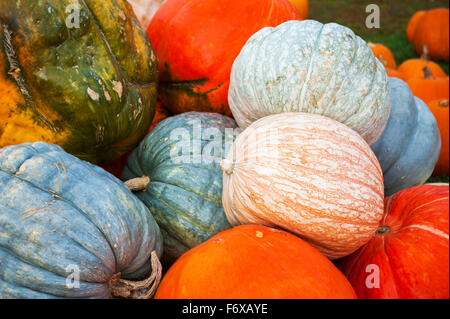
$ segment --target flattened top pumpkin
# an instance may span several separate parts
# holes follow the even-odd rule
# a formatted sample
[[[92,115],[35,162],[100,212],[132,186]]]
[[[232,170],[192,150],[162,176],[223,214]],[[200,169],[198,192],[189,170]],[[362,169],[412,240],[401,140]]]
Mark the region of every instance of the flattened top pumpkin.
[[[44,141],[60,145],[67,151],[81,158],[95,163],[114,159],[133,148],[145,134],[152,120],[156,101],[157,61],[151,44],[126,0],[34,1],[0,1],[0,147],[27,142]]]
[[[150,271],[150,254],[154,251],[160,256],[162,252],[162,239],[160,230],[148,209],[117,179],[99,167],[80,160],[65,152],[59,146],[38,142],[11,146],[0,149],[0,298],[108,298],[111,294],[109,284],[114,275],[120,272],[122,278],[139,279]],[[79,288],[70,288],[66,283],[70,275],[76,276],[75,271],[79,276]]]
[[[232,69],[229,94],[230,107],[236,120],[241,128],[246,128],[253,122],[265,116],[285,112],[303,112],[319,114],[332,118],[354,129],[371,145],[375,143],[383,132],[389,117],[391,106],[391,88],[383,65],[376,59],[368,45],[348,28],[334,23],[326,24],[311,20],[304,21],[289,21],[275,28],[264,28],[250,38],[235,61]]]

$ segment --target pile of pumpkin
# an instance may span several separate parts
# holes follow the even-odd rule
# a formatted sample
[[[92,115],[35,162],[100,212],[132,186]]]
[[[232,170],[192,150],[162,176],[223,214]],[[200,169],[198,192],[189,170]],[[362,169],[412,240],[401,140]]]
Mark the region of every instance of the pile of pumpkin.
[[[449,185],[423,185],[433,173],[448,174],[448,100],[448,77],[430,61],[420,60],[398,70],[407,82],[388,76],[383,63],[393,62],[383,52],[379,62],[366,42],[344,26],[307,20],[307,1],[270,0],[133,0],[138,18],[149,23],[146,34],[127,0],[85,0],[69,11],[70,0],[48,1],[0,1],[0,205],[0,298],[152,298],[239,298],[449,298]],[[426,94],[445,81],[447,97],[422,98],[419,91],[429,84]],[[426,75],[414,69],[414,77],[405,78],[412,68],[427,66]],[[436,49],[430,45],[427,53],[432,56]]]

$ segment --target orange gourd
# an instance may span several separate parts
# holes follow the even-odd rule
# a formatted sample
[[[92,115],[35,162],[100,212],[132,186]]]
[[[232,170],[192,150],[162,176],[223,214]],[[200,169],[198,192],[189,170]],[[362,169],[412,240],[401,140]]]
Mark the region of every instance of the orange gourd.
[[[395,69],[386,68],[386,71],[389,77],[393,77],[398,78],[403,80],[404,78],[403,79],[403,74],[399,71]]]
[[[158,92],[162,102],[168,107],[171,113],[176,114],[192,111],[221,113],[227,115],[231,115],[228,103],[228,92],[231,69],[234,61],[247,40],[256,32],[264,27],[275,26],[289,20],[299,20],[300,16],[294,6],[286,0],[168,0],[156,13],[153,17],[147,31],[159,60],[159,83]]]
[[[425,15],[426,11],[422,10],[421,11],[417,11],[412,17],[409,22],[407,26],[406,34],[408,42],[412,42],[414,38],[414,34],[418,23],[423,16]]]
[[[428,107],[434,115],[437,121],[441,136],[442,144],[440,156],[434,172],[434,176],[449,175],[449,99],[442,99],[440,100],[435,100],[428,103]]]
[[[182,255],[168,271],[164,277],[156,293],[155,299],[352,299],[356,296],[350,284],[341,272],[326,258],[318,251],[301,239],[289,233],[271,228],[254,225],[245,225],[221,232],[206,242],[194,248]]]
[[[424,74],[422,78],[414,78],[407,81],[414,95],[426,103],[428,103],[433,100],[449,98],[449,77],[441,78],[432,76],[430,71],[428,68],[424,68],[423,73]]]
[[[368,44],[377,59],[383,64],[385,68],[396,69],[397,67],[396,62],[394,56],[392,52],[389,48],[382,44],[378,43],[373,43],[369,42]]]
[[[449,60],[449,9],[438,8],[427,11],[419,20],[415,29],[413,39],[413,43],[417,52],[422,55],[425,45],[429,52],[429,56],[434,59]]]
[[[309,9],[309,5],[308,0],[289,0],[297,9],[299,13],[301,19],[304,20],[308,18]]]
[[[380,226],[369,243],[350,256],[339,261],[338,265],[347,276],[354,288],[359,298],[370,299],[449,299],[449,188],[448,184],[444,186],[430,185],[418,186],[399,192],[385,200],[385,214]]]
[[[231,225],[250,224],[257,224],[282,228],[300,236],[328,257],[334,259],[348,255],[369,241],[382,216],[384,195],[383,174],[379,163],[369,146],[360,135],[345,125],[324,116],[306,113],[283,113],[265,117],[255,122],[239,135],[221,166],[224,172],[223,179],[223,202],[226,215]]]
[[[420,58],[414,59],[410,59],[405,61],[399,66],[397,70],[402,74],[405,81],[415,78],[424,78],[424,73],[423,69],[426,67],[428,68],[432,76],[437,77],[445,77],[447,76],[444,70],[436,63],[432,61],[429,61],[426,55],[424,55]]]

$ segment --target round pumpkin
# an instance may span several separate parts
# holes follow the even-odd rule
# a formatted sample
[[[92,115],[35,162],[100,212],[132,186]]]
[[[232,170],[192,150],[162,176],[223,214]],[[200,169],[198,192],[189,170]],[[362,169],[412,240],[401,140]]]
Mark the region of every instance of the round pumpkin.
[[[309,8],[309,1],[307,0],[289,0],[297,9],[299,13],[301,21],[302,20],[304,20],[308,18]]]
[[[177,114],[190,111],[215,112],[231,115],[227,100],[230,72],[232,65],[240,50],[250,36],[260,29],[267,26],[275,26],[286,21],[300,18],[296,8],[286,0],[168,0],[166,4],[160,8],[153,18],[148,29],[148,33],[155,48],[159,61],[160,86],[159,94],[164,105],[168,107],[170,112]]]
[[[147,28],[152,18],[157,11],[167,0],[127,0],[132,5],[135,14],[143,27]]]
[[[442,77],[447,77],[445,72],[436,62],[430,61],[425,57],[414,59],[410,59],[405,61],[399,66],[397,70],[403,75],[403,79],[406,81],[416,78],[424,78],[424,67],[428,68],[432,76],[441,78]]]
[[[370,242],[355,253],[339,262],[339,266],[347,276],[354,288],[359,298],[382,299],[449,299],[449,186],[424,185],[402,191],[386,199],[385,214],[381,223]]]
[[[413,38],[413,43],[417,52],[421,55],[426,45],[430,58],[449,61],[449,8],[438,8],[427,11],[418,21]]]
[[[150,290],[137,290],[142,283],[127,281],[123,279],[142,279],[152,270],[160,273],[161,269],[150,264],[151,254],[155,250],[154,258],[162,254],[162,238],[159,228],[148,209],[117,179],[99,167],[92,165],[64,152],[59,146],[38,142],[5,147],[0,150],[0,259],[1,271],[0,298],[108,298],[114,295],[139,298],[150,297]],[[151,285],[154,277],[145,282]],[[136,289],[131,291],[125,287]]]
[[[394,77],[400,79],[402,79],[403,81],[404,77],[403,74],[399,71],[395,69],[386,68],[386,72],[389,77]]]
[[[392,90],[392,111],[386,128],[382,136],[372,148],[380,163],[384,176],[385,195],[389,196],[401,190],[415,186],[424,184],[430,177],[438,160],[441,147],[441,140],[439,131],[436,120],[425,103],[414,96],[406,83],[401,80],[394,78],[390,79]]]
[[[122,177],[132,188],[136,177],[139,184],[139,178],[143,177],[144,185],[138,188],[136,194],[151,211],[162,230],[165,248],[164,262],[171,263],[189,249],[196,246],[210,238],[217,233],[230,227],[223,210],[222,201],[222,172],[220,168],[220,163],[233,142],[235,136],[238,132],[236,124],[232,119],[216,113],[208,113],[190,112],[168,118],[160,123],[141,143],[133,152],[129,158]]]
[[[185,253],[169,270],[163,279],[155,297],[157,299],[355,299],[355,293],[343,274],[325,257],[318,251],[301,239],[289,233],[271,228],[254,225],[247,225],[233,228],[220,233],[201,245]]]
[[[125,0],[88,0],[76,2],[70,0],[52,1],[24,1],[0,1],[0,106],[0,147],[28,142],[43,141],[60,145],[67,151],[83,159],[96,163],[112,161],[134,148],[145,135],[153,117],[157,92],[157,61],[151,43]]]
[[[439,158],[436,166],[433,175],[438,176],[445,175],[449,175],[449,99],[443,100],[435,100],[428,103],[429,108],[434,115],[436,119],[437,123],[439,129],[442,142],[442,146]]]
[[[414,36],[416,29],[417,25],[421,18],[425,15],[426,11],[425,10],[421,10],[419,11],[418,11],[413,15],[409,21],[406,32],[407,39],[409,42],[413,42]]]
[[[422,100],[426,103],[428,103],[433,100],[449,98],[449,77],[442,78],[432,76],[428,68],[424,68],[423,72],[424,76],[421,78],[414,78],[407,81],[408,84],[412,91],[414,95]]]
[[[263,118],[255,122],[238,136],[230,152],[221,165],[224,172],[223,179],[223,203],[228,220],[234,226],[242,224],[257,224],[280,227],[300,236],[328,257],[335,259],[350,254],[369,241],[383,214],[383,201],[384,197],[382,171],[376,158],[369,146],[355,131],[340,123],[320,115],[304,113],[283,113]]]
[[[384,45],[380,43],[373,43],[369,42],[368,44],[370,48],[374,54],[377,59],[382,63],[385,68],[396,69],[397,67],[396,62],[394,56],[392,52],[389,48]]]
[[[326,24],[311,20],[304,21],[289,21],[275,28],[264,28],[251,37],[234,63],[231,74],[229,97],[230,106],[234,117],[240,127],[244,129],[256,120],[265,116],[282,112],[303,112],[319,114],[329,117],[345,124],[359,133],[371,145],[376,142],[381,135],[388,120],[391,104],[391,91],[387,75],[383,66],[374,56],[368,45],[349,29],[334,23]]]

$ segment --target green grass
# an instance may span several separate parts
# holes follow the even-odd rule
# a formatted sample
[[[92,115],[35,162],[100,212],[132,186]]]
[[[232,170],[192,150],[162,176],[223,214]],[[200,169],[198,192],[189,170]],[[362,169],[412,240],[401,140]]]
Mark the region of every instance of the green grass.
[[[310,9],[309,18],[325,23],[334,22],[344,25],[350,28],[358,35],[369,42],[381,43],[390,48],[394,55],[398,66],[405,60],[418,57],[418,55],[415,51],[413,45],[408,42],[406,38],[406,28],[410,18],[417,10],[426,10],[432,8],[449,8],[449,0],[346,0],[309,0]],[[368,13],[366,13],[366,6],[370,4],[377,4],[380,8],[380,29],[368,29],[365,24]],[[433,177],[428,181],[433,183],[442,182],[449,183],[449,176],[442,176],[440,177]],[[449,75],[449,63],[442,61],[436,61]]]

